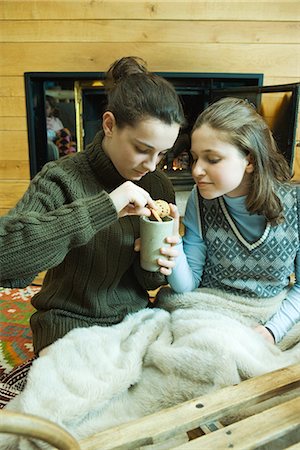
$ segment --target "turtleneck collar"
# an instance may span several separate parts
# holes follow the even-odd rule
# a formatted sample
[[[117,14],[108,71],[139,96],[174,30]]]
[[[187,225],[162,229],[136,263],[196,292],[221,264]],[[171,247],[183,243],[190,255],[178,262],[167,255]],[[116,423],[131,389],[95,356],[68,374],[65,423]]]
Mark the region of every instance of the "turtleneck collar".
[[[238,213],[245,213],[249,214],[247,210],[246,204],[246,200],[247,196],[234,197],[226,196],[228,195],[223,195],[223,198],[226,204],[231,211],[234,211]]]
[[[126,181],[119,173],[114,166],[111,161],[105,153],[102,147],[102,142],[104,135],[103,131],[99,131],[96,135],[92,143],[88,145],[85,151],[88,161],[97,177],[103,186],[109,189],[113,189],[121,184]]]

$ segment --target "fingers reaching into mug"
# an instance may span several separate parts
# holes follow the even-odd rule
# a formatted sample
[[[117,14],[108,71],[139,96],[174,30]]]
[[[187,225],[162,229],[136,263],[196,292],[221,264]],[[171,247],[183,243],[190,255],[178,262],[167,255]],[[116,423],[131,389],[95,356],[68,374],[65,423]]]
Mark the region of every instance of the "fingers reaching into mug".
[[[154,200],[150,196],[148,192],[142,188],[129,181],[124,182],[124,183],[109,194],[111,199],[115,206],[120,218],[127,215],[139,215],[151,216],[151,209],[157,209]]]

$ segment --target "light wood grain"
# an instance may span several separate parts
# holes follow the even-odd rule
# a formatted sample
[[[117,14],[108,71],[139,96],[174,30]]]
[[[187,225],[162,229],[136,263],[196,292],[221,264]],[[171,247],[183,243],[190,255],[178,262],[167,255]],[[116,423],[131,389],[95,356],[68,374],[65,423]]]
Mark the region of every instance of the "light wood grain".
[[[18,75],[20,76],[0,76],[0,96],[7,97],[13,97],[15,96],[24,97],[25,93],[24,82],[23,74],[22,76]],[[3,67],[1,71],[1,73],[5,74],[5,68]]]
[[[16,434],[20,436],[33,437],[49,444],[59,450],[80,450],[80,447],[78,443],[66,430],[54,423],[40,417],[27,414],[22,414],[5,410],[1,412],[0,421],[0,432]]]
[[[135,421],[113,428],[81,441],[82,450],[96,450],[102,448],[109,449],[133,449],[145,445],[163,441],[183,431],[188,431],[197,427],[203,423],[220,419],[224,416],[238,413],[242,408],[250,406],[286,391],[300,386],[300,364],[277,370],[276,374],[270,373],[247,380],[237,385],[227,387],[218,391],[181,404]],[[202,448],[199,440],[196,449]],[[225,448],[217,446],[213,448]],[[114,439],[110,439],[113,434]]]
[[[0,159],[0,180],[2,179],[13,180],[22,180],[29,179],[30,174],[29,167],[29,163],[28,159],[24,160],[7,160],[1,161]]]
[[[4,216],[5,215],[9,212],[9,208],[0,208],[0,216]]]
[[[291,77],[287,76],[283,77],[271,76],[268,76],[264,77],[264,83],[262,83],[266,86],[278,85],[295,83],[299,83],[300,81],[300,76]]]
[[[300,428],[299,414],[300,408],[300,398],[295,398],[281,405],[277,406],[231,425],[209,434],[201,437],[201,441],[197,440],[190,441],[190,442],[176,447],[176,450],[199,450],[199,441],[202,449],[211,450],[226,448],[232,448],[239,450],[253,449],[254,442],[256,449],[263,445],[274,442],[278,439],[291,433],[297,433]]]
[[[269,93],[264,93],[262,96],[262,109],[261,113],[262,113],[264,117],[271,117],[277,114],[283,106],[289,102],[291,98],[291,92],[277,92],[271,93],[273,92]]]
[[[23,180],[25,181],[7,180],[0,180],[0,204],[2,210],[6,210],[10,209],[16,205],[16,204],[21,198],[27,189],[30,181]]]
[[[9,131],[5,130],[0,132],[0,161],[6,161],[4,160],[12,161],[21,160],[25,161],[28,160],[28,152],[27,131],[13,130]]]
[[[27,128],[26,117],[20,117],[12,116],[10,117],[0,117],[0,131],[27,131]],[[0,102],[1,104],[1,99]]]
[[[279,76],[284,76],[287,72],[287,65],[290,76],[297,76],[300,72],[300,59],[296,57],[299,47],[295,44],[287,45],[273,44],[275,45],[217,44],[179,43],[175,45],[167,43],[127,43],[125,47],[123,43],[76,43],[64,43],[64,45],[53,43],[11,43],[0,45],[0,51],[7,75],[15,75],[29,71],[49,71],[49,59],[52,71],[105,71],[114,60],[123,56],[125,51],[127,55],[133,54],[143,57],[148,63],[150,70],[154,71],[181,72],[210,72],[233,73],[263,73],[270,76],[275,73]]]
[[[0,97],[0,118],[1,116],[10,117],[26,117],[25,97],[18,97],[14,96],[12,97],[7,96],[3,97]]]
[[[300,22],[288,22],[226,21],[194,21],[188,20],[181,21],[177,18],[175,27],[172,20],[153,20],[149,21],[141,20],[52,20],[33,20],[3,21],[1,25],[2,32],[0,38],[1,42],[86,42],[147,42],[176,43],[180,42],[191,43],[261,43],[269,43],[288,44],[300,42]]]
[[[295,181],[300,182],[300,146],[297,146],[296,148],[295,155],[293,163],[293,181]]]
[[[293,174],[294,172],[293,180],[299,182],[300,182],[300,99],[299,99],[297,119],[298,126],[296,132],[296,144],[294,157],[293,164]]]
[[[36,20],[45,19],[49,20],[62,18],[69,19],[124,19],[140,19],[153,20],[158,19],[195,20],[248,20],[293,21],[299,12],[299,3],[287,1],[273,1],[269,0],[260,2],[243,0],[238,2],[227,0],[221,2],[211,1],[151,1],[85,0],[54,0],[50,2],[46,0],[25,1],[2,0],[1,19],[32,19]]]
[[[1,0],[0,5],[0,55],[0,129],[8,134],[0,134],[1,181],[25,176],[25,161],[29,159],[25,119],[26,115],[24,81],[24,72],[64,72],[105,71],[111,62],[122,56],[132,54],[146,58],[150,70],[166,72],[263,73],[265,85],[290,83],[300,80],[299,43],[300,35],[299,31],[300,3],[295,1],[273,1],[225,0],[221,2],[214,1],[164,0],[154,1],[98,0]],[[23,135],[13,133],[23,131]]]

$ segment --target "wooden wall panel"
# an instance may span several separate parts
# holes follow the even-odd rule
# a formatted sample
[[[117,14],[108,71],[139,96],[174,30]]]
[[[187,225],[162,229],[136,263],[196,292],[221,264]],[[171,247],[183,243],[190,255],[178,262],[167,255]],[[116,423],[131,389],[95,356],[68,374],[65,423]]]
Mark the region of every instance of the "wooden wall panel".
[[[288,44],[300,42],[300,22],[277,22],[275,28],[273,22],[253,22],[242,21],[238,22],[230,21],[223,22],[217,21],[178,21],[174,27],[174,21],[166,20],[162,21],[156,20],[147,21],[139,20],[86,20],[58,20],[46,21],[20,20],[17,27],[15,21],[2,21],[2,37],[0,41],[13,42],[20,42],[20,38],[25,42],[72,42],[146,42],[175,43],[181,42],[190,43],[253,43]]]
[[[245,73],[264,73],[268,75],[276,74],[283,77],[287,71],[286,67],[289,66],[289,75],[295,77],[300,74],[300,60],[297,56],[300,47],[296,44],[286,45],[277,44],[267,45],[235,44],[213,44],[179,43],[175,45],[168,43],[126,43],[94,43],[66,43],[62,45],[58,43],[1,43],[0,52],[2,56],[2,62],[8,75],[14,75],[28,71],[49,71],[49,61],[51,61],[51,71],[104,71],[112,61],[124,55],[124,50],[128,54],[139,55],[147,61],[150,69],[155,71],[226,72],[232,73],[236,72]]]
[[[2,0],[0,16],[4,19],[18,19],[51,20],[64,18],[68,20],[82,19],[86,20],[107,19],[178,20],[218,20],[293,21],[300,12],[299,1],[274,1],[270,0],[264,1],[251,1],[247,0],[235,1],[228,0],[222,1],[191,1],[185,0],[179,1],[161,0],[156,1],[96,0],[44,0],[25,0],[21,1],[9,0]]]
[[[226,0],[218,2],[214,0],[200,1],[178,0],[141,1],[113,0],[1,0],[0,5],[0,168],[0,214],[4,213],[15,204],[28,185],[29,173],[24,82],[24,72],[48,71],[104,71],[116,58],[131,54],[143,57],[153,71],[250,73],[264,73],[264,85],[292,83],[300,79],[299,43],[300,39],[300,1],[272,1]],[[269,104],[264,106],[268,116]]]
[[[25,97],[0,97],[0,116],[9,117],[26,117]]]
[[[5,215],[9,212],[10,208],[1,208],[0,206],[0,216],[3,215]]]
[[[28,160],[27,131],[12,130],[8,131],[6,130],[4,131],[0,131],[0,143],[1,141],[0,150],[0,161],[9,160],[24,160],[24,161]]]
[[[26,117],[19,117],[13,116],[11,117],[1,117],[0,122],[0,130],[8,131],[13,130],[20,130],[25,131],[27,130]]]
[[[9,97],[13,97],[17,96],[24,97],[24,86],[23,73],[18,76],[11,77],[7,76],[0,76],[0,96]],[[1,67],[1,74],[6,73],[5,66]],[[17,26],[16,23],[15,26]]]
[[[274,117],[278,115],[283,106],[287,104],[289,101],[291,97],[291,93],[289,92],[284,92],[282,93],[273,93],[263,94],[262,108],[261,112],[265,118],[269,119]],[[269,125],[272,126],[271,122]]]
[[[9,209],[16,204],[18,200],[22,197],[29,185],[29,181],[15,181],[17,180],[1,181],[0,179],[0,202],[1,208],[5,209]]]
[[[12,180],[24,180],[29,179],[30,174],[29,167],[29,163],[28,159],[24,160],[0,160],[0,180],[6,178]]]
[[[265,86],[276,85],[289,84],[294,83],[298,83],[300,80],[300,76],[296,77],[292,77],[286,76],[282,77],[272,76],[267,76],[265,77],[264,78],[264,84]]]

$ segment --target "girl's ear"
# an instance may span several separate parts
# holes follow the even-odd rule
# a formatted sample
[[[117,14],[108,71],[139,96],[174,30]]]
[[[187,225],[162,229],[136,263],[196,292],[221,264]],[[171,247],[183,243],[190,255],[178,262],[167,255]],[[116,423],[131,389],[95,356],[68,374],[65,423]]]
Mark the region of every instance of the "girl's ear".
[[[102,119],[102,126],[104,133],[106,137],[111,137],[113,133],[113,130],[116,125],[115,117],[114,116],[112,112],[108,111],[107,111],[103,114]]]
[[[248,162],[246,166],[245,171],[248,173],[253,173],[254,169],[254,160],[251,154],[250,154],[246,156],[246,158]]]

